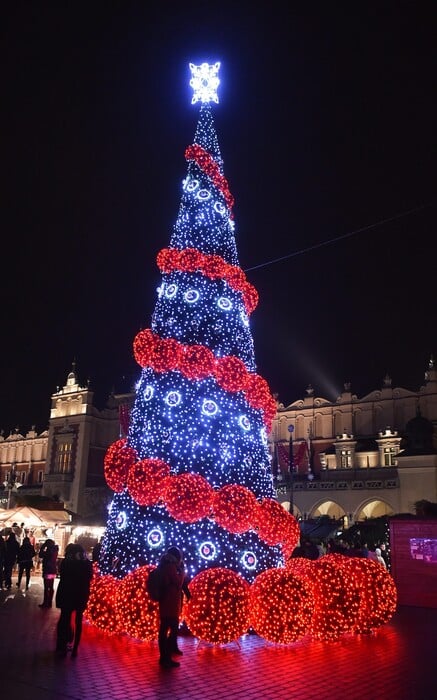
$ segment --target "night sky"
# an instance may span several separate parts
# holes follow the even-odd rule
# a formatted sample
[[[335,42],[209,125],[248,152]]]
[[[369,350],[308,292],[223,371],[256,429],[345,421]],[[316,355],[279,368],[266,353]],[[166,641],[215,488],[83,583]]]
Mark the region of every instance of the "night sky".
[[[137,332],[150,324],[160,277],[155,261],[157,252],[168,244],[177,215],[186,168],[184,150],[193,141],[199,108],[191,105],[189,63],[221,61],[219,103],[213,112],[227,180],[235,200],[236,237],[241,266],[261,297],[251,320],[258,369],[285,405],[303,396],[310,382],[316,395],[335,400],[348,380],[359,397],[380,387],[387,372],[396,386],[418,390],[431,353],[437,353],[436,254],[436,6],[434,2],[292,3],[280,10],[282,3],[168,3],[93,2],[11,2],[1,21],[1,188],[2,212],[1,275],[0,428],[25,432],[34,424],[39,432],[48,426],[51,393],[64,384],[74,359],[81,383],[89,379],[101,407],[110,391],[129,390],[141,372],[132,357],[132,342]]]

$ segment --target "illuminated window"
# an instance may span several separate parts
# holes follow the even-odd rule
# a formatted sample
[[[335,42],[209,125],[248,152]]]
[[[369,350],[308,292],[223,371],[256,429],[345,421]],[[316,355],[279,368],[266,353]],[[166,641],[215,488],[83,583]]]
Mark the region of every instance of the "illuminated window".
[[[72,444],[67,442],[58,444],[56,459],[55,473],[68,473],[71,471],[72,457]]]
[[[342,450],[340,454],[340,468],[349,468],[352,466],[351,451],[349,450]]]
[[[390,467],[392,466],[396,466],[397,461],[396,458],[396,448],[392,447],[385,447],[384,450],[384,466]]]

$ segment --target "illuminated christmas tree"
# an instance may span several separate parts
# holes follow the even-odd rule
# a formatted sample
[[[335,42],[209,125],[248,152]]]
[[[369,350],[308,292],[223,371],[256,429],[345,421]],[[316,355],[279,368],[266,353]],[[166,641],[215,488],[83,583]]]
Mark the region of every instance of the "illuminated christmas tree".
[[[194,142],[185,152],[188,165],[179,211],[169,247],[159,252],[157,262],[163,276],[150,328],[140,332],[134,342],[134,355],[142,370],[131,415],[127,439],[113,445],[106,458],[106,479],[116,493],[111,506],[100,567],[101,571],[121,578],[142,564],[155,563],[169,545],[181,546],[190,578],[209,567],[225,567],[240,573],[249,583],[263,570],[280,565],[283,560],[283,547],[290,550],[299,535],[295,522],[275,500],[267,438],[276,407],[265,380],[257,374],[249,317],[259,298],[240,266],[234,236],[233,199],[226,180],[212,115],[211,101],[217,102],[218,63],[192,66],[193,103],[200,102],[200,111]]]
[[[259,298],[240,267],[234,238],[233,199],[224,173],[210,102],[217,102],[219,64],[191,66],[194,104],[201,103],[194,143],[185,150],[188,166],[179,210],[169,248],[159,251],[157,261],[162,277],[150,328],[142,330],[134,340],[134,355],[141,369],[127,435],[111,445],[105,458],[105,477],[114,494],[86,614],[88,621],[109,633],[125,633],[143,640],[156,639],[158,626],[157,605],[147,594],[147,577],[167,548],[176,545],[183,550],[192,595],[182,614],[194,636],[215,643],[230,642],[252,628],[269,641],[290,644],[309,632],[316,638],[335,639],[347,631],[368,632],[389,620],[396,607],[396,590],[390,574],[378,564],[331,554],[316,562],[288,558],[300,538],[297,521],[275,499],[267,437],[277,407],[266,382],[257,372],[249,319]]]

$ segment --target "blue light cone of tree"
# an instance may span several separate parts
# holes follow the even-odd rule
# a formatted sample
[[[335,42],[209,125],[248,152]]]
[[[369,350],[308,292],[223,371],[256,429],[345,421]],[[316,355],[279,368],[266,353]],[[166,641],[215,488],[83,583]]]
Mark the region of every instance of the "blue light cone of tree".
[[[213,377],[192,381],[178,371],[158,372],[149,367],[142,369],[130,418],[128,444],[137,451],[139,459],[158,458],[167,462],[173,475],[189,472],[202,475],[215,490],[229,484],[240,484],[250,489],[258,499],[274,497],[271,463],[262,411],[251,407],[242,391],[232,392],[223,390]],[[175,545],[183,550],[188,576],[193,577],[203,570],[213,567],[225,567],[239,573],[250,583],[262,571],[279,565],[283,562],[280,548],[268,546],[253,530],[240,534],[234,534],[221,527],[210,517],[191,523],[183,523],[170,516],[164,505],[140,506],[125,492],[114,495],[108,519],[100,568],[101,573],[111,573],[120,579],[143,564],[154,564],[169,546]],[[211,279],[200,272],[176,271],[163,275],[151,324],[152,331],[162,338],[173,338],[185,345],[202,345],[210,349],[217,358],[233,355],[241,359],[249,372],[256,372],[253,341],[242,294],[222,279]],[[222,192],[194,160],[190,160],[176,222],[169,247],[179,250],[194,248],[202,253],[220,255],[228,264],[239,266],[231,213]],[[194,141],[211,155],[223,176],[223,166],[210,105],[205,103],[201,107]]]

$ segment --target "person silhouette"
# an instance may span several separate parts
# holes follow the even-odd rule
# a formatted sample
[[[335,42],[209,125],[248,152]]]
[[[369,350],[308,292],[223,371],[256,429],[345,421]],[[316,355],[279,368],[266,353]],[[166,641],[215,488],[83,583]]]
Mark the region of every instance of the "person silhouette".
[[[52,604],[54,592],[54,583],[57,573],[57,561],[59,548],[52,539],[48,538],[44,543],[40,549],[39,554],[39,558],[42,559],[42,572],[44,587],[44,597],[43,602],[38,606],[41,608],[50,608]]]
[[[92,563],[88,560],[84,548],[79,544],[69,544],[65,551],[65,556],[60,566],[60,578],[56,594],[56,606],[61,611],[57,626],[56,653],[61,656],[66,656],[69,643],[73,642],[72,649],[72,658],[76,657],[81,636],[83,614],[88,601],[93,573]],[[72,626],[72,618],[74,612],[74,630]]]
[[[158,566],[162,568],[162,595],[159,601],[159,617],[160,621],[158,639],[158,643],[160,655],[159,664],[165,668],[179,667],[180,663],[171,659],[172,655],[182,656],[183,652],[179,648],[177,642],[180,615],[182,607],[183,592],[189,600],[191,596],[188,586],[188,582],[186,578],[182,553],[179,548],[172,545],[161,558]]]
[[[33,565],[33,557],[36,555],[35,550],[31,542],[29,537],[25,536],[18,553],[18,578],[16,586],[20,588],[22,577],[25,572],[26,578],[26,591],[29,588],[30,582],[31,569]]]
[[[4,575],[5,585],[8,590],[10,590],[12,586],[12,571],[17,559],[20,547],[20,546],[17,540],[15,532],[11,531],[7,538],[5,545],[4,570]]]

